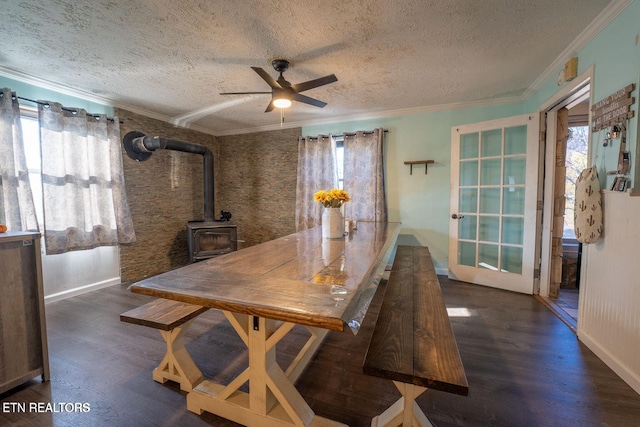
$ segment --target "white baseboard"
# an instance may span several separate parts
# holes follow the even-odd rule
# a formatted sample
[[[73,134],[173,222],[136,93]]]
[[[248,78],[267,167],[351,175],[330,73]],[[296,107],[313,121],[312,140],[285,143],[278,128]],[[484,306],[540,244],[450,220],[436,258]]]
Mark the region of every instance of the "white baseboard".
[[[436,273],[437,275],[441,275],[448,276],[449,270],[448,272],[448,268],[435,268]]]
[[[640,395],[640,375],[632,371],[622,363],[613,355],[611,353],[601,346],[587,334],[578,331],[578,338],[597,356],[632,388]]]
[[[121,283],[121,278],[119,277],[109,279],[87,285],[71,289],[45,296],[45,302],[46,304],[62,300],[104,288],[115,285]]]

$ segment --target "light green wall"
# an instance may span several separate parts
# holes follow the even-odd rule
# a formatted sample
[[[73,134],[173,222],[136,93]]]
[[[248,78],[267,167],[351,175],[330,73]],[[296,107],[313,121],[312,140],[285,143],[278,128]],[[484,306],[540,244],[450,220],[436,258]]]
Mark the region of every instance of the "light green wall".
[[[429,246],[436,269],[440,272],[448,268],[450,157],[451,130],[453,126],[521,114],[522,105],[500,105],[500,106],[431,112],[419,114],[303,127],[302,134],[311,136],[330,133],[338,134],[360,130],[369,130],[381,127],[388,130],[385,143],[385,181],[388,199],[389,219],[404,224],[398,244],[419,244]],[[414,166],[412,175],[404,161],[433,159],[435,163],[428,166],[428,175],[424,175],[424,165]]]
[[[560,90],[554,75],[522,104],[428,112],[413,115],[309,126],[302,127],[303,135],[350,132],[381,127],[389,130],[386,141],[386,179],[390,220],[403,222],[400,244],[420,244],[429,246],[437,269],[442,272],[448,268],[448,242],[450,194],[450,148],[451,130],[453,126],[538,111],[543,104]],[[592,89],[593,99],[597,101],[630,83],[638,83],[640,72],[640,47],[635,44],[638,31],[637,23],[640,17],[640,0],[636,0],[579,52],[579,74],[595,64],[595,74]],[[603,184],[606,177],[605,170],[615,170],[617,161],[619,142],[603,151],[599,133],[594,135],[591,149],[593,156],[599,154],[596,161]],[[627,144],[627,148],[632,151],[632,169],[635,161],[637,118],[630,120]],[[424,176],[423,166],[415,167],[413,175],[409,175],[409,167],[402,163],[407,160],[421,160],[432,159],[437,163],[429,165],[428,175]],[[638,99],[638,88],[632,93]]]
[[[64,94],[25,83],[0,75],[0,87],[7,87],[17,94],[17,96],[35,100],[43,100],[61,103],[64,107],[77,108],[83,108],[88,112],[94,114],[105,114],[109,116],[113,116],[113,107],[96,103],[72,96]],[[33,103],[21,100],[20,103],[26,106],[35,107]]]
[[[631,93],[637,100],[632,106],[636,116],[628,122],[627,151],[632,152],[632,160],[630,178],[635,179],[638,173],[633,171],[636,160],[638,109],[640,66],[640,47],[638,38],[640,33],[637,23],[640,17],[640,1],[636,0],[622,12],[578,53],[578,74],[582,73],[592,66],[594,67],[594,79],[591,89],[593,102],[596,102],[634,82],[637,88]],[[607,130],[603,130],[593,134],[590,150],[591,161],[596,164],[602,187],[608,185],[613,181],[613,176],[607,176],[606,172],[616,170],[620,140],[615,141],[605,149],[602,145]],[[539,90],[526,100],[524,109],[528,112],[536,111],[560,89],[552,77]]]
[[[595,63],[595,72],[593,90],[594,103],[634,82],[636,87],[632,94],[637,101],[631,106],[635,113],[635,117],[628,121],[627,150],[632,153],[631,165],[633,169],[637,160],[636,156],[639,88],[640,66],[640,48],[638,38],[640,28],[638,24],[640,17],[640,1],[635,1],[624,11],[579,53],[579,64],[585,67]],[[603,148],[602,143],[607,131],[603,130],[593,135],[591,147],[592,153],[591,158],[596,162],[601,183],[608,185],[614,177],[607,177],[606,172],[616,170],[620,140],[615,141],[613,145]],[[631,178],[635,175],[632,169]]]

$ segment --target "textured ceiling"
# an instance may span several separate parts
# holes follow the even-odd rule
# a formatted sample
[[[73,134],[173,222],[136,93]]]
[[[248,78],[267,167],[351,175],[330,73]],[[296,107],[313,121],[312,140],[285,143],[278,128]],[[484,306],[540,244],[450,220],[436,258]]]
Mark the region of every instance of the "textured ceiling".
[[[303,124],[352,117],[383,115],[395,111],[521,97],[595,19],[613,2],[609,0],[377,0],[240,0],[236,1],[210,0],[73,0],[1,0],[3,22],[0,26],[0,74],[36,78],[105,100],[117,106],[218,135],[243,132],[280,126],[280,112],[264,113],[271,95],[221,96],[218,92],[270,90],[266,84],[249,66],[260,66],[276,78],[271,59],[286,58],[293,64],[284,76],[291,82],[296,83],[334,73],[339,81],[304,93],[329,103],[324,109],[296,103],[284,112],[285,124]]]

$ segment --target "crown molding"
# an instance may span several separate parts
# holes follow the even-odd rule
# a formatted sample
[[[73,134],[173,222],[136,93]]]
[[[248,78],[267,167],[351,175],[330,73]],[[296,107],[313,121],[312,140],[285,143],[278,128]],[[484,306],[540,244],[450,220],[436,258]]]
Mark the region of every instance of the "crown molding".
[[[232,130],[220,132],[215,133],[215,136],[220,137],[237,135],[255,133],[274,131],[299,127],[301,127],[301,122],[290,122],[282,125],[278,124],[261,126],[257,126],[249,128],[234,129]]]
[[[0,65],[0,75],[24,83],[39,87],[43,89],[54,91],[62,94],[76,97],[87,101],[110,106],[113,104],[113,101],[105,97],[99,96],[94,93],[56,83],[34,76],[13,70],[4,66]]]
[[[556,76],[560,69],[564,68],[564,64],[581,50],[603,29],[608,25],[625,9],[634,2],[631,0],[614,0],[611,4],[596,17],[593,22],[582,31],[578,36],[526,90],[522,95],[525,100],[535,93],[539,89],[550,79]]]
[[[391,117],[414,115],[430,112],[445,111],[478,107],[484,107],[509,104],[514,103],[521,103],[524,99],[520,96],[515,97],[509,97],[458,103],[445,104],[381,111],[351,114],[352,115],[345,115],[287,123],[282,125],[272,125],[237,129],[216,133],[216,136],[226,136],[251,133],[277,130],[282,129],[317,125],[332,124],[350,121],[381,119]]]
[[[174,123],[170,120],[164,120],[172,124],[177,127],[191,130],[206,134],[213,136],[219,136],[221,135],[213,130],[213,129],[202,126],[201,125],[187,124],[181,125],[183,124],[176,124]]]
[[[110,104],[115,108],[119,108],[140,115],[144,116],[149,118],[171,123],[171,117],[169,116],[150,111],[145,109],[111,100]]]
[[[171,123],[171,117],[153,112],[120,102],[114,100],[94,93],[60,84],[53,82],[8,68],[0,65],[0,75],[5,77],[41,88],[46,90],[50,90],[58,93],[78,98],[87,101],[116,108],[120,108],[151,118],[160,120]]]

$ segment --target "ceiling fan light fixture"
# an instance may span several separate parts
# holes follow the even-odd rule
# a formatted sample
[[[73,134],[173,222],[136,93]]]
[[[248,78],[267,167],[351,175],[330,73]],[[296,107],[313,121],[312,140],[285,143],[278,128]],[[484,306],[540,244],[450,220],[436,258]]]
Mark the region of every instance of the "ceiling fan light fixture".
[[[286,98],[276,98],[278,99],[274,99],[273,102],[274,106],[278,108],[289,108],[292,104],[291,100],[290,100]]]
[[[271,92],[224,92],[220,95],[272,94],[272,98],[264,112],[266,113],[270,112],[275,108],[282,110],[291,106],[293,100],[316,107],[323,108],[327,103],[308,96],[300,94],[302,92],[332,83],[337,81],[337,77],[333,74],[296,84],[292,84],[285,79],[283,75],[290,65],[288,61],[283,59],[277,59],[272,61],[272,65],[276,71],[281,75],[276,80],[263,69],[259,67],[250,67],[271,87]]]

